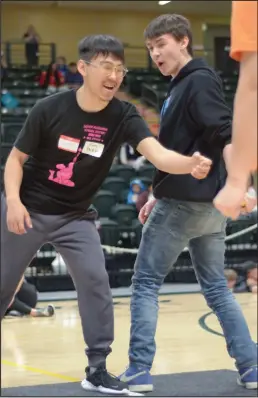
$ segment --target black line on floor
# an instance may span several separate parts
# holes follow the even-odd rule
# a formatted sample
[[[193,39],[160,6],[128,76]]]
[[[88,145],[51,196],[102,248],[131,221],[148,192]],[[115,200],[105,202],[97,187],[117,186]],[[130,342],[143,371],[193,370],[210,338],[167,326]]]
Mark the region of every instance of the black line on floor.
[[[206,319],[212,314],[214,314],[212,310],[211,312],[204,314],[201,318],[200,317],[198,322],[201,328],[206,331],[215,335],[222,337],[224,337],[224,335],[223,334],[212,329],[206,324]]]

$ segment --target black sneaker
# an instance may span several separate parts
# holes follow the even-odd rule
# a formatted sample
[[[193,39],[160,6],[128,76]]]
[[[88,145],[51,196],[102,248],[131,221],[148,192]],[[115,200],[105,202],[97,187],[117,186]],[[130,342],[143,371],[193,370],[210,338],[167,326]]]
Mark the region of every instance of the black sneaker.
[[[85,371],[86,373],[86,378],[82,381],[81,385],[83,389],[90,391],[96,391],[107,394],[122,395],[136,395],[135,393],[133,394],[129,391],[128,385],[126,383],[122,382],[116,377],[108,373],[105,366],[101,365],[92,373],[90,373],[90,367],[86,367]],[[137,396],[143,395],[138,393]]]

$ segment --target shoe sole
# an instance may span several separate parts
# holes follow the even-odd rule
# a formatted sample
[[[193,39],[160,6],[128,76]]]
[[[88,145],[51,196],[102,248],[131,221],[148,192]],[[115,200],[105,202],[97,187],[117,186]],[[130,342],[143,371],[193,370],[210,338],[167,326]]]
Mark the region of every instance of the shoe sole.
[[[154,388],[153,389],[153,385],[149,384],[150,385],[130,385],[129,383],[129,389],[131,392],[135,392],[144,393],[152,392]]]
[[[237,379],[237,381],[238,385],[239,385],[246,388],[247,389],[258,389],[258,383],[256,382],[249,382],[243,383],[241,380]]]
[[[100,386],[95,386],[87,380],[85,378],[81,383],[82,388],[89,391],[96,391],[104,394],[108,394],[121,396],[143,396],[143,394],[138,393],[127,390],[129,389],[118,390],[114,390]]]

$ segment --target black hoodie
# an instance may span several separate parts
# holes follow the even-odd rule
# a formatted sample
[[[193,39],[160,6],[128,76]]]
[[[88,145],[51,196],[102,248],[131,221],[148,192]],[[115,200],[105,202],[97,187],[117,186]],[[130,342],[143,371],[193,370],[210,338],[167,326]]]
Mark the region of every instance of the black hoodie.
[[[213,160],[213,167],[206,179],[198,180],[189,175],[173,175],[157,170],[153,181],[154,197],[159,198],[172,198],[183,201],[206,202],[211,202],[225,183],[226,175],[225,163],[222,156],[225,145],[231,142],[231,134],[232,114],[225,102],[221,80],[212,68],[211,69],[203,59],[192,59],[170,83],[167,99],[163,106],[159,138],[160,143],[167,148],[184,155],[192,155],[196,150]]]

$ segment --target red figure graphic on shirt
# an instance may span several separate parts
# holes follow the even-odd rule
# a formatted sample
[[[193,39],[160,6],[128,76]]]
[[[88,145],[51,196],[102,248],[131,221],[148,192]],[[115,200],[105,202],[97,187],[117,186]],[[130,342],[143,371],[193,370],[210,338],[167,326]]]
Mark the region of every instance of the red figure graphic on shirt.
[[[71,179],[73,175],[73,171],[75,163],[82,151],[82,148],[80,147],[76,155],[72,161],[67,165],[61,164],[57,164],[56,167],[57,170],[49,170],[50,174],[48,178],[48,180],[55,182],[61,185],[72,187],[76,186],[75,185],[75,184]]]

